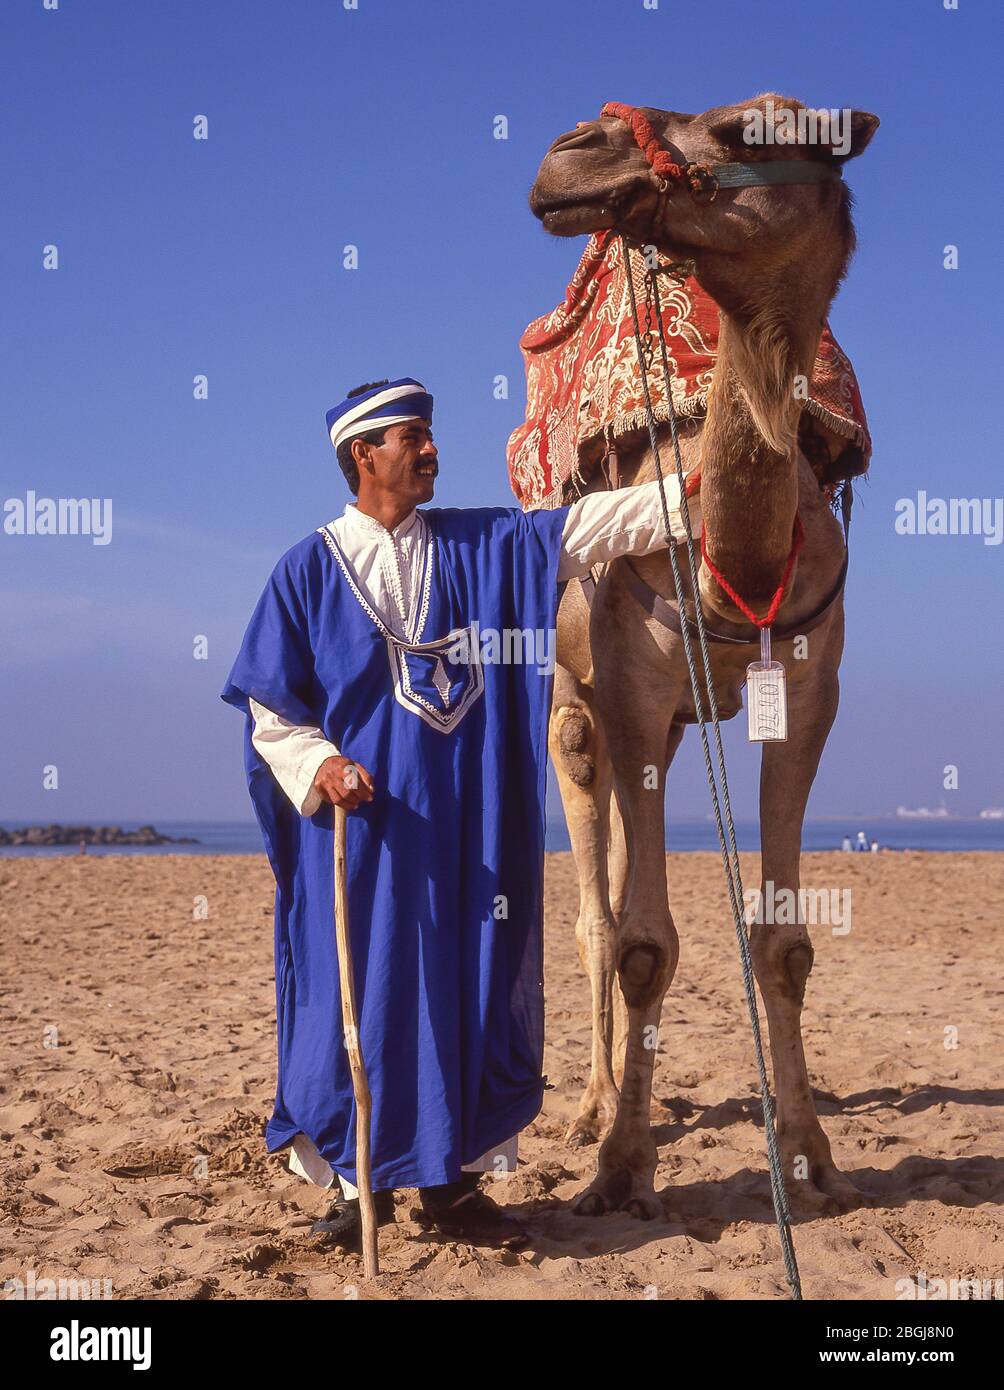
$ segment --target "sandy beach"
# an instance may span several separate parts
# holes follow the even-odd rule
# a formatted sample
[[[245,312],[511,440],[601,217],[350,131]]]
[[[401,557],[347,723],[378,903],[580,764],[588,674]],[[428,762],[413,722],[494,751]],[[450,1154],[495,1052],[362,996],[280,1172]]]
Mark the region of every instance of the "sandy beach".
[[[261,1132],[271,1108],[275,1069],[271,875],[264,857],[69,857],[0,860],[3,978],[0,1024],[0,1279],[109,1279],[114,1298],[225,1299],[383,1298],[388,1299],[776,1299],[786,1292],[769,1195],[750,1032],[719,858],[699,853],[670,856],[671,895],[682,942],[680,968],[665,1005],[653,1105],[664,1221],[575,1217],[568,1204],[595,1171],[596,1148],[570,1149],[562,1138],[588,1074],[588,987],[573,943],[577,893],[570,855],[547,856],[547,1095],[544,1110],[522,1138],[520,1169],[491,1192],[528,1221],[532,1245],[520,1254],[503,1254],[427,1237],[412,1215],[415,1193],[399,1192],[396,1225],[381,1232],[382,1277],[363,1285],[359,1258],[331,1251],[309,1233],[328,1196],[287,1172],[283,1155],[267,1156]],[[852,930],[818,927],[804,1025],[808,1063],[836,1161],[862,1191],[861,1205],[843,1214],[796,1222],[794,1237],[807,1299],[897,1298],[896,1280],[913,1277],[1004,1278],[1004,1095],[1000,1075],[1004,973],[1001,958],[1004,856],[978,853],[806,854],[802,883],[852,890]],[[746,883],[757,884],[757,856],[743,856]]]

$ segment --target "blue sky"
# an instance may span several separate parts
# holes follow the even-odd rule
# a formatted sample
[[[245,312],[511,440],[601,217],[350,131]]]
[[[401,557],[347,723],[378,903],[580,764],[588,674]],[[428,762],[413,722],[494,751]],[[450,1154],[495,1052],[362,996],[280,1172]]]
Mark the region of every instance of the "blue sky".
[[[361,1],[354,12],[335,0],[58,0],[5,0],[0,29],[8,70],[1,97],[5,188],[0,273],[6,332],[0,451],[0,496],[112,497],[113,543],[97,547],[84,537],[0,536],[1,720],[0,819],[237,819],[248,816],[236,716],[217,699],[249,613],[276,557],[343,506],[347,495],[324,429],[324,410],[359,381],[412,374],[435,391],[442,467],[436,501],[458,505],[510,503],[503,446],[524,408],[518,334],[560,298],[583,242],[549,240],[528,212],[525,197],[548,142],[611,99],[694,112],[774,88],[818,106],[868,108],[883,120],[872,146],[850,169],[860,247],[830,319],[859,376],[875,442],[872,471],[855,508],[842,705],[810,805],[815,814],[863,813],[943,800],[960,814],[1003,802],[1000,619],[1004,549],[971,537],[896,536],[894,503],[905,495],[999,497],[1000,189],[994,170],[1003,12],[997,0],[840,0],[663,0],[654,12],[637,0]],[[706,795],[692,737],[673,770],[671,813],[704,815]],[[758,760],[737,720],[728,732],[737,814],[753,814]],[[942,768],[959,765],[959,791],[943,792]],[[44,765],[59,767],[59,791],[42,791]],[[59,270],[42,270],[42,247],[58,245]],[[510,400],[492,399],[496,374],[510,376]],[[342,269],[343,246],[359,247],[359,270]],[[945,244],[959,246],[959,270],[942,268]],[[208,375],[208,400],[192,399],[195,374]],[[509,140],[493,139],[493,117],[508,117]],[[195,116],[207,116],[209,140],[192,139]],[[208,637],[209,660],[192,659],[198,634]]]

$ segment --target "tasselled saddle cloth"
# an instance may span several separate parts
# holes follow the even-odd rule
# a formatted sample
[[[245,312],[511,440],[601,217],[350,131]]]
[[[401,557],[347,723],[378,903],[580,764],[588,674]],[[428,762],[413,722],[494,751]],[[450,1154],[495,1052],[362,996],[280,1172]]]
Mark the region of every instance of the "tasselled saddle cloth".
[[[619,437],[645,430],[646,418],[621,238],[610,230],[591,236],[561,304],[529,325],[520,341],[527,380],[526,419],[508,438],[507,457],[510,484],[523,509],[561,506],[585,487],[598,461]],[[703,417],[717,354],[720,309],[692,276],[680,284],[663,275],[659,283],[662,322],[670,367],[673,404],[678,418]],[[828,486],[866,471],[872,447],[854,369],[827,326],[821,339],[803,412],[811,417],[814,429],[837,439],[843,452],[819,480]],[[641,252],[631,249],[629,257],[641,325],[651,350],[648,380],[656,421],[666,422],[669,418],[654,312],[645,294],[646,267]]]

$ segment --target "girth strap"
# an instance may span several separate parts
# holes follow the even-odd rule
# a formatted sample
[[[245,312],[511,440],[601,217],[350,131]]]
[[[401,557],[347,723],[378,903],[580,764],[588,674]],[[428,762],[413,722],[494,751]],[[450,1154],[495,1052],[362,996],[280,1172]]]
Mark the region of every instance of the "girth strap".
[[[645,610],[660,624],[678,634],[682,634],[680,613],[676,606],[661,596],[646,583],[628,561],[622,571],[627,587]],[[811,631],[821,623],[844,588],[848,566],[848,556],[846,552],[836,581],[820,605],[803,620],[781,626],[775,625],[771,628],[772,639],[776,642]],[[705,633],[709,641],[727,644],[748,646],[760,644],[759,632],[752,636],[736,636],[726,633],[711,625],[705,616]],[[695,636],[697,630],[693,620],[688,618],[689,629]]]
[[[771,628],[773,640],[779,641],[809,632],[819,625],[844,588],[849,563],[849,532],[853,499],[852,484],[848,478],[844,484],[840,499],[845,538],[845,553],[836,581],[820,605],[802,621]],[[653,590],[634,568],[628,559],[623,571],[627,586],[646,612],[664,627],[682,635],[681,619],[677,607]],[[749,646],[759,643],[759,636],[743,637],[732,635],[712,626],[704,617],[705,636],[713,642]],[[597,584],[595,574],[591,571],[580,579],[587,605],[591,608]],[[697,626],[688,618],[690,634],[697,636]],[[687,486],[688,496],[698,489]]]

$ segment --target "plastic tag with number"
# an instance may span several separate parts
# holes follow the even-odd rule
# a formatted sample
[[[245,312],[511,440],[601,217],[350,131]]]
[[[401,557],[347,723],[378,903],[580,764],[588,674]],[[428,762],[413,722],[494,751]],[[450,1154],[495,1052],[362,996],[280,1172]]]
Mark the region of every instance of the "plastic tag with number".
[[[761,660],[747,666],[748,742],[783,741],[787,740],[786,679],[783,664],[771,660],[770,629],[765,627],[761,631]]]

